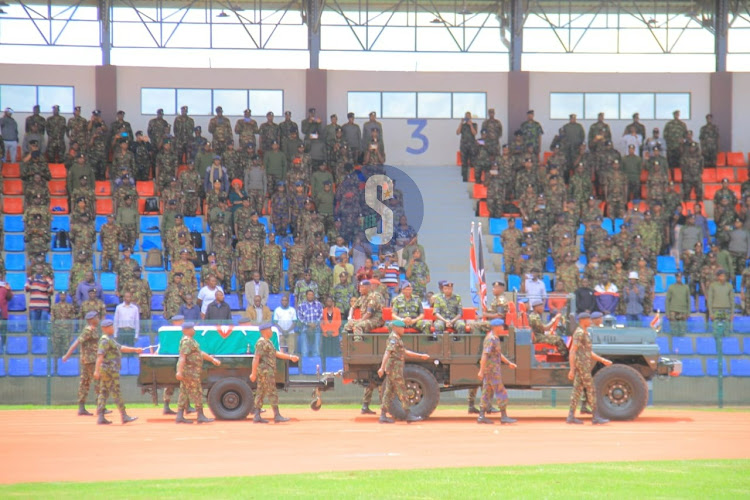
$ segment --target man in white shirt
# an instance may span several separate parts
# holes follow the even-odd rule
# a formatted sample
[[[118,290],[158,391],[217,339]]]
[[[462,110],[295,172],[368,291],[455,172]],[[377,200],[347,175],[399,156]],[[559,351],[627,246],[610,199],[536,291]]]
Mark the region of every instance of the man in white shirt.
[[[346,246],[344,238],[339,235],[336,239],[335,244],[330,247],[329,256],[329,260],[331,265],[335,265],[338,260],[338,257],[343,254],[346,254],[348,260],[350,249]]]
[[[537,267],[531,270],[531,274],[527,275],[524,281],[522,289],[530,303],[535,300],[539,300],[546,301],[547,297],[547,290],[544,281],[540,279],[540,271]]]
[[[208,279],[207,285],[201,288],[198,295],[198,303],[201,307],[201,316],[204,317],[208,307],[215,299],[216,291],[224,291],[221,287],[217,285],[217,279],[215,275],[210,275]]]
[[[248,304],[252,303],[255,296],[260,296],[262,305],[266,307],[269,294],[269,287],[266,281],[261,281],[259,272],[255,270],[252,274],[252,280],[246,283],[244,293]]]
[[[132,293],[128,291],[124,293],[124,301],[116,307],[114,317],[115,336],[121,345],[133,346],[135,339],[139,338],[140,326],[140,313],[137,305],[132,303]]]
[[[297,319],[296,309],[289,306],[289,299],[288,295],[284,295],[281,300],[281,305],[274,310],[273,317],[273,323],[278,329],[281,345],[287,345],[289,355],[297,353],[297,345],[296,347],[297,334],[294,329]]]

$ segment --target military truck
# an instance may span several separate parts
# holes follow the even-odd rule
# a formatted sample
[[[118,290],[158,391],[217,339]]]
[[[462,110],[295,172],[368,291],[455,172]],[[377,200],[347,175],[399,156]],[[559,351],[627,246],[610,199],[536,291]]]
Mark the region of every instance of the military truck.
[[[660,357],[654,329],[616,325],[612,317],[608,325],[601,327],[590,327],[594,352],[614,362],[608,368],[597,362],[593,369],[598,409],[603,417],[614,420],[631,420],[637,418],[646,406],[648,398],[647,382],[657,377],[679,376],[682,369],[681,361]],[[439,403],[440,393],[482,386],[477,374],[484,336],[460,332],[431,336],[418,333],[404,333],[403,340],[406,348],[412,351],[430,354],[429,361],[407,360],[404,371],[408,394],[412,404],[411,414],[427,418],[434,412]],[[560,389],[573,387],[568,379],[569,365],[566,359],[547,345],[535,345],[532,341],[532,333],[519,316],[515,327],[509,327],[503,342],[503,354],[518,365],[516,370],[502,365],[502,378],[507,389]],[[343,368],[343,382],[366,386],[372,383],[379,385],[384,382],[377,374],[387,342],[388,334],[367,332],[360,341],[350,334],[342,336]],[[560,309],[563,320],[558,325],[558,334],[571,336],[576,326],[572,311],[575,311],[574,296],[565,296],[565,307]],[[393,414],[398,418],[406,417],[397,398],[389,403]],[[430,311],[426,309],[426,318],[430,317]]]
[[[202,373],[202,388],[207,391],[207,403],[216,418],[222,420],[243,420],[254,410],[253,383],[249,381],[254,355],[254,346],[260,335],[257,326],[237,327],[222,325],[218,326],[196,326],[195,337],[202,349],[220,360],[220,367],[204,361]],[[150,352],[139,355],[140,369],[137,382],[143,393],[150,393],[157,403],[157,389],[180,386],[176,376],[176,367],[179,356],[179,343],[182,333],[180,326],[164,326],[159,329],[158,345]],[[321,393],[334,388],[334,373],[321,373],[316,380],[291,380],[289,373],[290,361],[276,358],[276,388],[282,390],[293,388],[310,388],[312,392],[311,409],[318,410],[322,406]],[[271,340],[278,350],[278,335],[275,331]]]

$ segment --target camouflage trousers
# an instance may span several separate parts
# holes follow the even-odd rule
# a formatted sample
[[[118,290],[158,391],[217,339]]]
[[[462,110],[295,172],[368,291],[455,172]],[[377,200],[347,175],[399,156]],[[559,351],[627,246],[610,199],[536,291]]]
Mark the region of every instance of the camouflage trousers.
[[[278,405],[278,397],[275,382],[275,374],[272,372],[263,372],[259,371],[257,379],[255,397],[255,409],[258,410],[262,408],[264,400],[266,400],[273,406]]]
[[[681,159],[681,152],[679,147],[673,149],[667,148],[667,155],[668,165],[670,169],[679,168]]]
[[[582,365],[576,364],[574,371],[574,375],[573,390],[571,394],[570,405],[570,411],[575,412],[584,390],[586,395],[589,407],[596,414],[596,402],[595,391],[589,363],[586,363]]]
[[[460,147],[461,161],[461,166],[462,176],[464,181],[468,180],[469,169],[473,164],[475,153],[475,148],[474,144],[470,144],[468,143],[464,144],[462,143]]]
[[[282,274],[281,270],[275,270],[272,272],[266,271],[264,275],[264,280],[269,284],[270,293],[275,294],[281,293],[282,285]]]
[[[94,380],[94,391],[97,395],[100,391],[101,382],[93,379],[93,375],[95,368],[95,363],[80,363],[80,378],[78,394],[78,400],[79,404],[85,403],[92,380]]]
[[[480,410],[486,412],[490,410],[494,401],[497,400],[498,408],[502,411],[507,408],[508,394],[501,377],[499,373],[497,374],[485,375],[483,379],[481,405]]]
[[[392,412],[392,405],[394,397],[396,397],[400,400],[404,410],[408,410],[411,405],[411,403],[408,397],[402,369],[399,369],[387,374],[384,392],[381,400],[391,414]]]
[[[745,253],[741,252],[730,252],[733,262],[735,275],[741,275],[745,268],[745,264],[747,259]]]
[[[713,333],[715,337],[723,337],[732,333],[732,312],[728,309],[721,309],[719,310],[715,310],[713,314]]]
[[[431,332],[432,321],[422,319],[417,321],[413,324],[406,327],[408,329],[415,329],[421,331],[421,333],[429,335]]]
[[[379,395],[380,401],[383,402],[383,396],[384,392],[385,384],[378,385],[371,381],[365,388],[363,395],[362,405],[368,405],[371,403],[375,388],[377,387]]]
[[[503,254],[503,258],[505,269],[505,274],[520,274],[523,267],[523,260],[520,253],[519,254],[506,252]]]
[[[617,197],[607,200],[607,216],[611,218],[622,218],[625,213],[626,203],[624,198]]]
[[[534,335],[534,340],[533,338],[535,344],[547,344],[554,345],[560,354],[567,357],[568,355],[568,349],[564,342],[562,338],[556,335]]]
[[[125,247],[132,249],[137,239],[137,228],[134,226],[127,226],[123,225],[120,229],[120,235],[119,242]]]
[[[64,159],[65,152],[65,144],[64,139],[54,139],[54,138],[49,141],[46,152],[47,158],[50,163],[57,163]]]
[[[682,190],[683,200],[688,201],[690,200],[690,193],[694,190],[696,197],[699,200],[703,199],[703,183],[701,178],[687,178],[683,177]]]
[[[63,356],[66,352],[70,344],[71,333],[64,328],[58,328],[60,327],[54,329],[51,335],[52,339],[52,353],[55,358],[59,358]]]
[[[347,322],[344,328],[346,332],[355,334],[354,341],[362,341],[361,335],[366,332],[369,332],[384,325],[382,319],[367,319],[365,320],[351,320]]]
[[[228,142],[232,141],[233,143],[233,140],[222,140],[214,139],[212,142],[212,148],[216,155],[221,155],[226,151]]]
[[[120,383],[120,376],[119,371],[112,373],[106,370],[101,370],[100,375],[97,403],[97,414],[101,415],[104,414],[106,403],[110,395],[121,413],[125,413],[125,406],[121,398]]]
[[[101,257],[101,267],[102,271],[112,272],[116,264],[119,259],[117,249],[115,249],[114,252],[102,252]]]
[[[446,328],[446,323],[441,320],[436,320],[432,323],[435,330],[435,334],[441,334],[445,332]],[[457,320],[454,324],[454,329],[456,333],[466,333],[466,322],[463,320]]]
[[[196,409],[202,409],[202,387],[200,378],[196,377],[185,377],[181,382],[180,380],[180,391],[178,399],[178,409],[186,411],[191,402]]]
[[[704,160],[704,167],[711,168],[716,167],[717,152],[717,148],[712,146],[710,147],[702,147],[702,153]]]
[[[668,318],[670,323],[670,329],[669,334],[674,335],[681,336],[686,334],[687,330],[687,323],[688,313],[673,312],[669,312]]]
[[[644,298],[642,302],[644,313],[644,315],[650,315],[653,310],[654,293],[650,287],[646,289],[644,294]],[[622,299],[621,302],[625,302]]]
[[[198,193],[194,192],[195,193],[185,194],[182,199],[183,205],[183,215],[188,216],[195,216],[200,206],[201,199]]]
[[[265,202],[265,198],[262,190],[251,189],[246,192],[250,201],[250,207],[256,211],[260,214],[262,214]]]
[[[175,389],[174,387],[166,387],[164,391],[163,396],[163,400],[166,404],[170,403],[173,395],[174,395]]]

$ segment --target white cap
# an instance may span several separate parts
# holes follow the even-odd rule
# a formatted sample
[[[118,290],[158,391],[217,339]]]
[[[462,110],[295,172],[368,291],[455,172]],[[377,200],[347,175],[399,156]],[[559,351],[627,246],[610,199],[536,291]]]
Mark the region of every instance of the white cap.
[[[630,279],[638,279],[639,277],[638,273],[635,271],[630,271],[628,277]]]

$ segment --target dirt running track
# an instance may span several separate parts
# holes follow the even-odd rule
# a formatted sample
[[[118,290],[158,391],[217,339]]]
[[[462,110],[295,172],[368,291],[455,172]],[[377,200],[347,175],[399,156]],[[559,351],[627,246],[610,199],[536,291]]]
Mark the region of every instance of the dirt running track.
[[[95,426],[95,417],[78,417],[73,410],[0,411],[0,448],[6,458],[0,470],[0,483],[66,481],[133,480],[255,475],[341,470],[394,469],[612,461],[688,459],[750,458],[750,413],[742,412],[648,410],[635,422],[617,422],[601,427],[565,425],[566,409],[550,410],[521,409],[510,412],[521,420],[516,425],[479,425],[464,412],[438,409],[433,418],[417,424],[378,425],[376,417],[362,416],[355,410],[325,410],[316,413],[302,408],[283,412],[293,419],[290,423],[261,425],[247,421],[178,426],[155,409],[137,409],[130,412],[140,420],[122,427],[115,411],[112,426]]]

